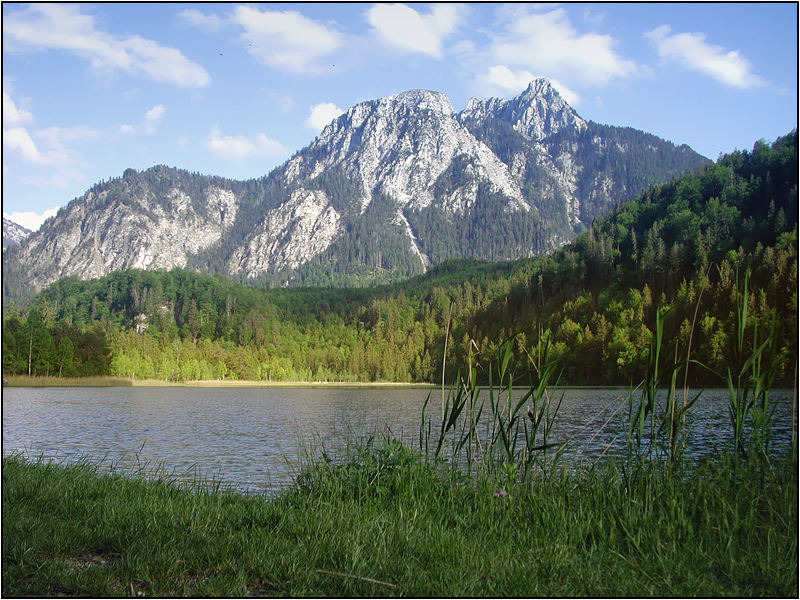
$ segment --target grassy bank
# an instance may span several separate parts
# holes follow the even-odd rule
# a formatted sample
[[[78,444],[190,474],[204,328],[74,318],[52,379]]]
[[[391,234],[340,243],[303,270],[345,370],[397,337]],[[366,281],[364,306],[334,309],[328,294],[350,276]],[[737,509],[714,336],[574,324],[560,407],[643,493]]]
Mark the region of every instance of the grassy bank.
[[[588,474],[539,479],[506,493],[488,479],[463,479],[393,442],[360,451],[343,464],[320,463],[303,472],[294,488],[276,499],[178,487],[168,481],[102,474],[90,465],[64,466],[27,462],[17,457],[3,459],[2,592],[4,596],[109,595],[212,596],[252,595],[395,596],[798,596],[798,509],[796,460],[765,471],[719,460],[683,477],[664,469],[642,471],[632,480],[612,466]]]
[[[419,383],[371,382],[344,382],[302,381],[280,382],[241,380],[195,380],[176,382],[167,382],[162,380],[129,378],[104,376],[86,377],[56,377],[16,375],[11,375],[3,378],[3,385],[9,387],[196,387],[219,388],[330,388],[334,389],[343,388],[347,389],[356,388],[433,388],[432,384]]]
[[[71,377],[43,376],[11,375],[3,375],[3,387],[117,387],[121,386],[128,387],[134,385],[133,380],[126,378],[103,376]]]

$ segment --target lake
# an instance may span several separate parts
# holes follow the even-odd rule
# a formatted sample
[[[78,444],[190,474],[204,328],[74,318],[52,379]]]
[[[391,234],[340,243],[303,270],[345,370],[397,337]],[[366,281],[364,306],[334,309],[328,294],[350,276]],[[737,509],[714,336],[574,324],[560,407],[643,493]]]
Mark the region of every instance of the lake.
[[[213,478],[246,493],[275,493],[293,481],[303,457],[324,449],[332,456],[343,456],[349,444],[388,433],[417,447],[421,409],[429,389],[346,389],[115,387],[107,388],[3,388],[2,447],[4,456],[21,452],[34,459],[41,456],[59,461],[90,459],[125,473],[159,466],[179,479]],[[567,457],[575,464],[590,464],[603,454],[624,449],[624,431],[628,408],[626,390],[566,389],[552,440],[567,441]],[[690,412],[689,455],[697,458],[730,444],[730,429],[725,390],[707,390]],[[773,448],[786,449],[791,445],[795,416],[793,390],[775,390],[769,398],[777,403],[773,429]],[[439,416],[441,398],[440,391],[433,390],[427,415]]]

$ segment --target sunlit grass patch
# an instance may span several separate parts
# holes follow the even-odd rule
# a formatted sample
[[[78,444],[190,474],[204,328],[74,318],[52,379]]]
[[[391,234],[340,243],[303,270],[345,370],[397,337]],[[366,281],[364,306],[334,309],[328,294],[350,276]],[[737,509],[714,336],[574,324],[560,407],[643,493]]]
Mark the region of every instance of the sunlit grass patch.
[[[132,381],[127,378],[104,376],[70,377],[14,375],[3,376],[3,385],[15,387],[108,387],[123,386],[127,387],[132,385]]]

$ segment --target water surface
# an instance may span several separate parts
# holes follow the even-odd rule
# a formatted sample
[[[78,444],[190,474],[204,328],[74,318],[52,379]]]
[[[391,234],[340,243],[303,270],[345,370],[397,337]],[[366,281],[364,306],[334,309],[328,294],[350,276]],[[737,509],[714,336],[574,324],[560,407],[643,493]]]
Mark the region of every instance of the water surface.
[[[179,478],[215,478],[243,492],[274,492],[291,483],[305,455],[324,450],[335,457],[345,454],[347,444],[366,440],[370,436],[390,435],[418,446],[421,408],[429,392],[424,389],[304,389],[272,388],[260,389],[153,387],[115,387],[107,388],[4,388],[3,393],[3,454],[21,453],[68,461],[88,458],[126,472],[159,466]],[[552,440],[567,442],[567,457],[579,464],[589,464],[624,447],[624,425],[628,410],[627,391],[567,389],[564,394]],[[707,391],[692,410],[690,418],[689,454],[700,457],[730,443],[730,428],[724,390]],[[794,416],[792,390],[781,390],[770,395],[777,404],[773,446],[786,449],[791,442]],[[440,411],[440,391],[434,390],[427,411],[436,420]]]

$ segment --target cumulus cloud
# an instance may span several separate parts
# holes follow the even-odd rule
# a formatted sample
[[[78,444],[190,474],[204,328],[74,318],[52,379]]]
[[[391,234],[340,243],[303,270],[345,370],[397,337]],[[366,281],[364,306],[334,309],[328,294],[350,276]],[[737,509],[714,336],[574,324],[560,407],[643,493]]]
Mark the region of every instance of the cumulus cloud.
[[[3,129],[3,148],[16,153],[28,162],[47,164],[50,162],[46,156],[41,153],[35,143],[26,129],[21,127]]]
[[[32,124],[34,120],[33,115],[30,111],[19,108],[9,92],[3,90],[2,118],[3,126],[3,149],[18,155],[26,161],[36,163],[47,163],[47,159],[39,150],[27,129],[24,125]]]
[[[179,18],[184,22],[191,25],[210,32],[218,31],[223,26],[223,21],[218,15],[214,14],[207,15],[196,9],[187,9],[179,13]]]
[[[579,33],[573,26],[564,8],[558,8],[548,12],[540,13],[523,12],[514,14],[506,23],[505,30],[495,36],[489,48],[489,53],[493,63],[540,74],[548,78],[568,81],[573,85],[587,86],[604,85],[617,78],[624,78],[639,74],[640,68],[632,61],[624,58],[615,51],[616,41],[612,36],[595,33]]]
[[[318,61],[343,46],[343,37],[340,32],[310,19],[295,11],[262,11],[246,6],[237,6],[231,18],[245,30],[240,36],[247,44],[248,51],[264,64],[284,71],[300,73],[312,73],[321,70]]]
[[[155,123],[160,120],[166,111],[166,109],[163,105],[159,104],[153,107],[145,113],[144,121],[144,125],[146,133],[153,133],[155,130]]]
[[[55,126],[39,129],[28,127],[35,122],[33,113],[24,109],[20,109],[9,91],[4,90],[3,107],[3,140],[4,158],[14,156],[31,165],[37,165],[43,168],[37,170],[37,177],[27,182],[36,185],[65,187],[68,181],[80,178],[77,167],[82,159],[82,154],[74,147],[81,142],[94,139],[100,134],[97,130],[84,126],[59,127]]]
[[[214,127],[204,142],[204,146],[214,154],[223,158],[230,158],[240,160],[254,156],[274,156],[287,153],[287,149],[277,141],[272,140],[262,133],[257,133],[253,140],[243,135],[231,136],[223,135],[218,127]]]
[[[3,94],[2,114],[3,124],[9,127],[14,127],[27,124],[33,122],[33,116],[31,112],[23,108],[19,108],[8,93],[4,89]]]
[[[488,72],[483,78],[486,83],[501,89],[505,93],[510,93],[517,94],[527,88],[531,81],[537,78],[534,74],[526,70],[520,70],[514,71],[503,65],[496,65],[489,68]],[[568,104],[574,107],[578,105],[580,101],[580,97],[578,93],[572,90],[557,80],[550,78],[551,83]]]
[[[306,124],[318,133],[322,131],[324,127],[344,112],[341,108],[330,102],[324,102],[312,106],[307,119]]]
[[[126,135],[131,135],[142,131],[148,134],[154,133],[156,129],[156,125],[166,112],[167,109],[161,104],[157,104],[147,111],[145,113],[139,125],[123,124],[119,127],[119,132]]]
[[[726,51],[723,47],[707,43],[703,33],[681,33],[671,34],[671,26],[663,25],[643,34],[655,44],[660,59],[675,61],[688,69],[700,72],[725,85],[741,88],[749,88],[765,85],[765,81],[752,72],[750,63],[736,51]]]
[[[367,12],[367,19],[382,40],[395,47],[407,52],[422,53],[439,59],[443,56],[442,48],[443,40],[456,31],[461,19],[460,7],[453,4],[435,4],[428,14],[422,15],[411,7],[401,4],[376,4]]]
[[[41,214],[31,211],[6,213],[2,213],[4,217],[32,231],[37,231],[45,220],[51,216],[55,216],[59,209],[55,208],[47,209]]]
[[[120,70],[127,73],[142,74],[152,79],[184,87],[201,87],[210,83],[210,76],[201,66],[188,59],[178,50],[138,36],[120,37],[109,34],[96,28],[94,18],[80,11],[81,5],[65,4],[34,4],[23,10],[4,14],[3,32],[4,38],[13,50],[58,50],[71,52],[89,61],[92,68],[101,71]]]
[[[99,137],[99,132],[89,127],[80,126],[36,128],[34,113],[23,107],[28,101],[15,99],[11,78],[3,78],[3,174],[7,175],[13,170],[17,179],[25,185],[66,188],[71,180],[81,179],[80,167],[83,157],[77,146],[82,142]],[[31,230],[36,230],[45,219],[55,213],[57,209],[51,209],[42,214],[31,212],[16,212],[5,216]]]

